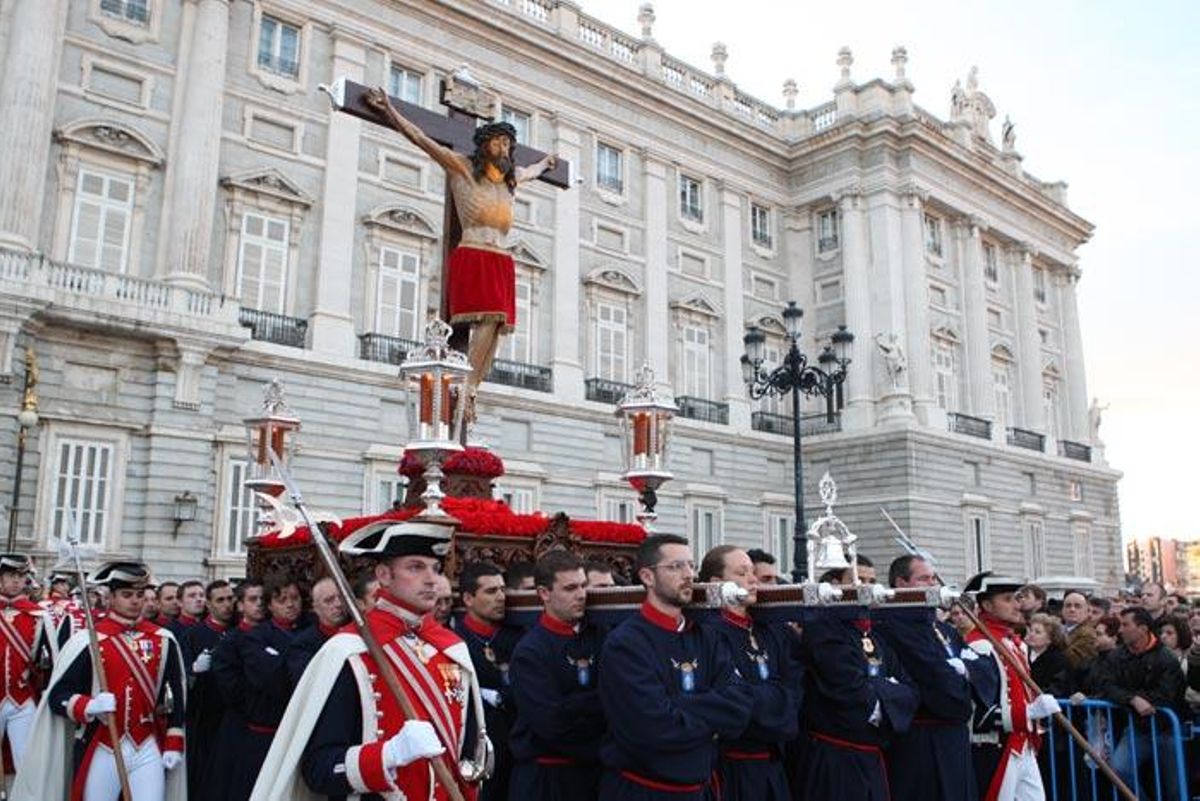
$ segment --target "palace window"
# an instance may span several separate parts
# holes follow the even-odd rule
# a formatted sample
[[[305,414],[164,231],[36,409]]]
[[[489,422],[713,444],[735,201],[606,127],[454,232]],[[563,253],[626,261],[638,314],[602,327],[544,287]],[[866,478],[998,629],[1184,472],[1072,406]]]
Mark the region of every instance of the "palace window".
[[[531,144],[531,118],[530,114],[514,109],[506,107],[501,110],[501,121],[511,124],[516,131],[517,135],[516,140],[518,144],[527,145]]]
[[[703,503],[697,502],[692,504],[689,517],[689,525],[688,538],[693,545],[694,552],[697,563],[710,550],[723,541],[723,511],[721,505],[714,503]]]
[[[1005,431],[1013,419],[1011,383],[1011,371],[1008,363],[1004,361],[993,359],[992,368],[995,409],[995,424],[1001,431]]]
[[[248,212],[243,217],[239,247],[237,291],[243,307],[283,314],[285,306],[285,290],[287,273],[289,221]]]
[[[781,576],[789,574],[793,564],[794,532],[794,514],[778,511],[768,511],[766,515],[766,529],[764,543],[766,550],[777,558],[776,566]]]
[[[829,252],[839,249],[839,215],[837,209],[829,209],[818,213],[817,218],[817,248],[819,254]]]
[[[636,521],[636,511],[634,502],[626,498],[620,498],[602,494],[601,499],[599,514],[601,520],[622,523],[631,523]]]
[[[269,72],[291,78],[298,78],[299,70],[301,32],[299,28],[269,15],[263,15],[260,24],[257,61],[258,67]]]
[[[997,284],[999,280],[998,257],[997,249],[995,245],[988,243],[983,243],[984,268],[985,278],[991,284]]]
[[[952,412],[958,409],[957,393],[958,389],[957,364],[957,347],[955,343],[942,340],[935,340],[932,347],[936,399],[939,407],[946,411]]]
[[[416,105],[422,105],[423,74],[396,64],[391,64],[389,78],[389,92],[392,96]]]
[[[707,399],[711,397],[711,378],[710,333],[706,327],[686,325],[683,332],[683,355],[682,364],[683,370],[682,395],[698,398]]]
[[[1090,523],[1085,521],[1074,522],[1072,528],[1074,551],[1074,563],[1075,575],[1085,577],[1094,577],[1094,562],[1092,552],[1092,527]]]
[[[750,209],[752,239],[755,244],[767,248],[772,247],[771,213],[769,208],[752,202]]]
[[[680,174],[679,179],[679,197],[680,201],[679,212],[683,219],[699,223],[703,222],[702,186],[700,181],[689,176]]]
[[[623,154],[621,150],[600,141],[597,145],[596,156],[596,182],[598,187],[618,194],[623,194]]]
[[[989,569],[991,565],[991,560],[988,524],[988,518],[986,512],[969,510],[964,514],[967,558],[967,575],[973,575]]]
[[[419,313],[419,257],[416,253],[385,246],[380,248],[380,266],[378,275],[377,300],[374,333],[414,340],[418,339]]]
[[[924,239],[926,252],[940,259],[943,255],[942,223],[940,218],[929,214],[924,214]]]
[[[1024,522],[1025,536],[1025,574],[1031,580],[1035,579],[1045,573],[1046,563],[1044,528],[1044,522],[1039,518],[1029,518]]]
[[[125,272],[128,260],[134,201],[134,181],[132,177],[111,173],[103,173],[87,167],[80,169],[73,211],[68,261],[74,264],[120,273]]]
[[[1053,440],[1058,440],[1059,407],[1057,381],[1048,377],[1043,384],[1042,397],[1044,422],[1048,439]]]
[[[230,459],[227,464],[227,478],[224,490],[223,506],[225,510],[219,551],[221,555],[236,556],[244,554],[246,541],[255,533],[257,510],[252,491],[244,485],[250,474],[250,463],[244,459]]]
[[[78,531],[79,542],[84,545],[102,546],[106,544],[106,536],[111,504],[111,485],[113,480],[114,444],[109,442],[62,438],[57,440],[57,460],[55,468],[52,502],[52,535],[63,541],[73,529]]]
[[[1047,289],[1046,272],[1044,269],[1035,267],[1032,272],[1033,276],[1034,295],[1037,302],[1044,305],[1047,301]]]
[[[100,0],[100,8],[102,13],[127,22],[131,22],[141,25],[146,25],[149,20],[149,13],[148,0]]]
[[[628,329],[627,311],[625,307],[606,303],[597,303],[595,353],[596,377],[609,381],[626,382],[627,377]]]
[[[515,285],[515,303],[518,326],[504,338],[499,353],[500,357],[508,360],[526,364],[534,364],[535,321],[533,306],[533,277],[518,270]]]

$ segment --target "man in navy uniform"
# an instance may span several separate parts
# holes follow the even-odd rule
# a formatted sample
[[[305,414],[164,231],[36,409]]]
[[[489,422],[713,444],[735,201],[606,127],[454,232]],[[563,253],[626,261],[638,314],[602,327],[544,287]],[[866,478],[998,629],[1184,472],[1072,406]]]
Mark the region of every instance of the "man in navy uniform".
[[[510,742],[514,763],[509,788],[509,798],[524,801],[595,801],[600,775],[598,750],[606,726],[597,691],[597,664],[602,642],[601,632],[585,620],[587,579],[581,560],[565,550],[552,550],[535,563],[535,587],[545,607],[540,620],[521,639],[514,652],[510,671],[511,691],[518,711]]]
[[[141,619],[144,602],[143,590],[150,577],[144,563],[114,562],[100,566],[91,579],[91,584],[110,588],[110,612],[95,625],[106,689],[100,692],[89,644],[89,631],[78,632],[65,644],[37,714],[34,730],[11,797],[16,801],[46,801],[50,799],[117,799],[122,794],[113,750],[120,747],[134,801],[178,801],[186,797],[184,722],[185,699],[184,674],[179,644],[168,630]],[[81,730],[77,743],[78,755],[69,754],[68,746],[77,727]],[[108,714],[114,718],[117,735],[115,744],[104,721]],[[73,767],[75,775],[66,786]]]
[[[323,644],[343,626],[349,622],[350,618],[333,579],[325,576],[314,583],[310,591],[311,606],[315,619],[315,623],[299,632],[290,645],[286,655],[288,679],[293,688],[299,681],[308,664]]]
[[[233,767],[240,755],[240,747],[246,719],[246,681],[240,654],[240,640],[250,631],[265,620],[267,612],[263,596],[264,590],[263,583],[256,579],[247,579],[239,584],[235,591],[240,618],[238,625],[228,631],[212,652],[211,673],[223,704],[224,709],[210,763],[211,771],[202,783],[201,801],[225,801],[229,796],[233,778]]]
[[[990,699],[998,686],[998,675],[993,661],[981,659],[965,645],[955,628],[937,620],[933,607],[889,608],[876,617],[877,628],[901,662],[920,694],[920,705],[909,732],[895,737],[889,751],[890,785],[895,801],[975,801],[978,792],[971,764],[970,725],[974,703]],[[888,584],[894,588],[926,588],[938,585],[935,569],[925,560],[912,554],[896,558],[889,567]]]
[[[889,797],[884,751],[892,737],[907,731],[918,706],[918,692],[909,682],[898,659],[873,628],[866,605],[826,609],[805,624],[800,648],[806,671],[804,705],[809,740],[806,746],[803,799],[843,798],[858,801],[887,801]]]
[[[243,675],[245,721],[239,740],[239,753],[235,756],[228,798],[232,801],[245,801],[249,797],[291,696],[291,685],[288,679],[286,653],[296,634],[296,627],[301,611],[301,597],[297,583],[288,576],[273,576],[264,581],[263,596],[266,601],[268,614],[266,619],[239,637],[237,649]]]
[[[738,673],[751,687],[753,703],[749,726],[738,740],[722,742],[720,748],[721,798],[730,801],[787,801],[791,798],[782,757],[785,745],[797,736],[799,725],[800,672],[790,653],[791,645],[783,628],[756,622],[751,615],[759,584],[754,564],[747,552],[734,546],[720,545],[709,551],[702,560],[700,582],[731,582],[747,593],[743,600],[730,603],[705,624],[725,644]]]
[[[189,798],[201,799],[203,781],[211,776],[211,759],[225,707],[211,671],[213,651],[234,622],[235,602],[233,590],[226,580],[214,580],[205,587],[208,613],[201,623],[184,628],[181,640],[184,665],[189,684],[189,702],[187,706],[188,756],[187,772]]]
[[[599,795],[606,801],[706,801],[719,797],[714,775],[717,766],[718,740],[735,740],[744,734],[754,704],[750,688],[738,675],[725,647],[714,634],[685,620],[682,609],[691,599],[695,565],[686,539],[675,534],[649,535],[637,549],[636,575],[646,588],[646,598],[639,611],[616,627],[608,636],[600,659],[600,696],[608,727],[600,752],[605,769]]]
[[[482,707],[471,659],[462,641],[431,616],[437,597],[436,580],[451,542],[448,528],[433,523],[382,521],[355,531],[339,546],[344,554],[371,559],[380,584],[375,607],[366,616],[366,621],[417,718],[407,719],[385,681],[380,668],[357,633],[341,632],[330,638],[309,664],[295,692],[254,791],[251,801],[308,801],[317,797],[417,801],[446,801],[448,793],[432,771],[431,758],[442,756],[468,801],[474,801],[474,767],[486,764],[486,749],[471,751],[471,743],[485,744],[481,731],[470,723],[479,720]]]
[[[484,710],[486,729],[495,748],[495,767],[491,777],[482,787],[479,801],[504,801],[507,797],[512,758],[508,745],[510,731],[515,713],[509,687],[509,672],[513,651],[521,636],[521,631],[503,625],[505,614],[505,579],[501,569],[489,562],[472,562],[465,564],[459,576],[459,592],[466,611],[455,630],[466,644],[477,674],[485,706]]]

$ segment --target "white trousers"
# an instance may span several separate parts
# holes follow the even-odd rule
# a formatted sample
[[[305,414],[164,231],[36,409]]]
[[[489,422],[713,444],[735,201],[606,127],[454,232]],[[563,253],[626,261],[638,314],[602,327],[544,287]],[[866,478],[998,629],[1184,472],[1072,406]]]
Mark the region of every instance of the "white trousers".
[[[19,707],[7,697],[0,706],[0,740],[7,736],[14,765],[20,765],[23,760],[28,739],[34,722],[37,707],[31,699]]]
[[[998,801],[1045,801],[1046,796],[1036,758],[1036,752],[1027,744],[1019,754],[1014,755],[1010,752],[1008,758],[1009,759],[998,795]]]
[[[165,794],[165,771],[157,744],[153,737],[138,749],[126,737],[121,743],[126,766],[128,772],[133,801],[163,801]],[[98,745],[93,753],[83,792],[83,801],[118,801],[122,795],[113,751],[104,745]]]

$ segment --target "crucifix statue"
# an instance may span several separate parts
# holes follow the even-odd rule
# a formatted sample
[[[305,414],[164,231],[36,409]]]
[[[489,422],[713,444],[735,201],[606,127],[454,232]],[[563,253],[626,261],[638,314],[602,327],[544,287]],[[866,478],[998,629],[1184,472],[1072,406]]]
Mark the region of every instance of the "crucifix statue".
[[[484,92],[463,68],[442,84],[442,102],[451,109],[448,117],[388,96],[382,88],[373,89],[342,79],[327,90],[340,110],[398,131],[432,158],[447,174],[447,187],[441,313],[457,330],[455,346],[461,348],[466,325],[470,327],[468,355],[473,370],[467,385],[467,403],[458,412],[473,421],[476,390],[490,370],[501,337],[518,325],[515,309],[515,267],[506,242],[513,219],[513,200],[518,185],[538,178],[560,188],[568,188],[568,165],[555,157],[518,144],[516,129],[509,123],[492,121],[496,104],[493,95]]]

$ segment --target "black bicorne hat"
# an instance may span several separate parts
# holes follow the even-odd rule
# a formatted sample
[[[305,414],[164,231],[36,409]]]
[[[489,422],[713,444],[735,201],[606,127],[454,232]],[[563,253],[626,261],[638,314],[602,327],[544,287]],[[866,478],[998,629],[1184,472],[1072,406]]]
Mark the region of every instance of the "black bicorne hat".
[[[517,132],[514,126],[507,122],[490,122],[476,128],[473,139],[475,146],[480,147],[493,137],[502,135],[508,137],[515,146],[517,139]]]
[[[963,592],[972,594],[978,599],[986,599],[997,594],[1009,592],[1015,592],[1024,586],[1024,582],[1015,578],[995,575],[992,571],[984,571],[972,577],[963,588]]]
[[[348,555],[373,557],[381,560],[402,556],[422,556],[443,560],[451,549],[453,527],[440,523],[413,520],[398,522],[394,520],[382,520],[362,527],[341,542],[340,550]]]
[[[138,562],[124,561],[122,562],[111,562],[101,565],[89,579],[89,583],[93,586],[106,586],[113,590],[130,588],[141,589],[150,585],[150,576],[149,571],[145,565]]]
[[[31,569],[31,564],[28,556],[23,554],[9,553],[0,554],[0,572],[11,571],[22,573],[28,573]]]

